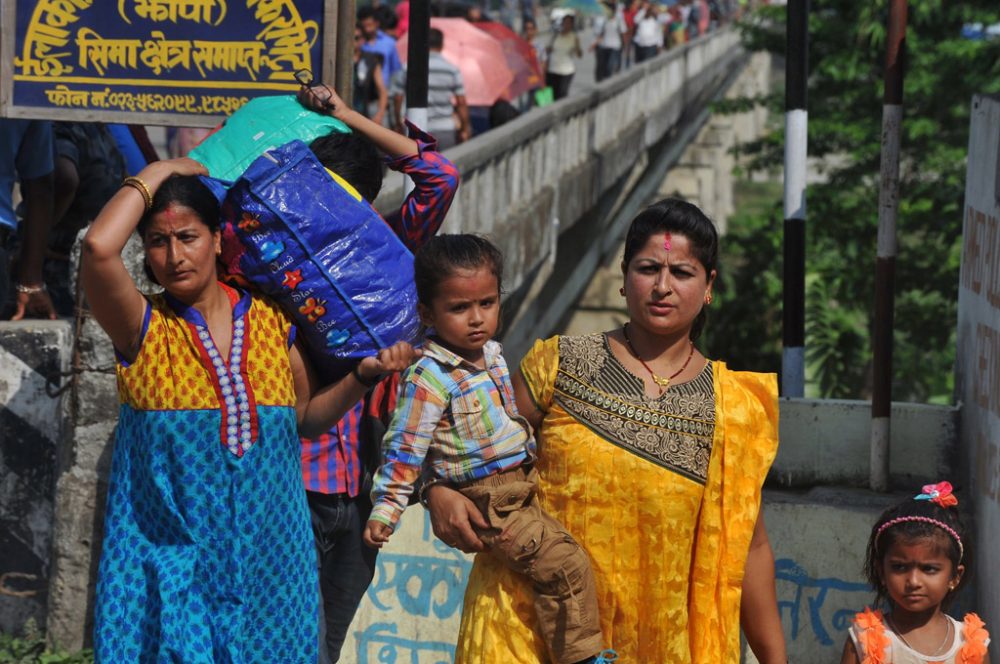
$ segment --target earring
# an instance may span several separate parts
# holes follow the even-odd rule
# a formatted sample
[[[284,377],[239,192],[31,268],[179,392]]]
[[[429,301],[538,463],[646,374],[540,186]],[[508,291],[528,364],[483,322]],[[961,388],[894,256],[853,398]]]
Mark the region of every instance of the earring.
[[[620,295],[623,296],[625,295],[625,291],[624,287],[621,287],[619,290]]]
[[[713,295],[709,294],[705,296],[705,304],[707,305],[711,305],[712,301],[712,296]]]

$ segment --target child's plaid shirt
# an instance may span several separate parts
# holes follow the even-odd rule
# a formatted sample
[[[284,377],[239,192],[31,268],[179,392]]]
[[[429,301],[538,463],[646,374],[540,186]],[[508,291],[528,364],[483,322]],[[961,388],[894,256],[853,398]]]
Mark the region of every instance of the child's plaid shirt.
[[[489,476],[518,466],[534,454],[534,443],[528,422],[517,413],[509,372],[499,343],[491,340],[484,346],[485,370],[480,369],[430,339],[423,347],[423,357],[403,373],[398,403],[383,441],[384,462],[376,475],[372,492],[373,509],[370,518],[394,527],[407,505],[415,484],[425,468],[432,478],[460,483]]]

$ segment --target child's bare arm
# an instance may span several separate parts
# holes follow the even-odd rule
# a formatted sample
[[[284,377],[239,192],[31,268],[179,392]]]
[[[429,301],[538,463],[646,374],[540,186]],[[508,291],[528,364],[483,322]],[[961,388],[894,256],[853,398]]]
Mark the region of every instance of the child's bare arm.
[[[849,636],[845,641],[844,649],[842,655],[841,664],[859,664],[859,660],[857,655],[857,651],[851,638]]]

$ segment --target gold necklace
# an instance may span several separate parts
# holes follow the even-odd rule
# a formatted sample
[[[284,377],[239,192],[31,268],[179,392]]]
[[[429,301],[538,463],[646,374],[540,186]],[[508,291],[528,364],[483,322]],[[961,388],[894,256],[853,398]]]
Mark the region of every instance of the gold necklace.
[[[623,335],[627,346],[629,350],[638,360],[651,376],[655,384],[660,387],[661,393],[668,388],[672,380],[682,373],[687,367],[692,359],[695,348],[693,342],[689,340],[690,348],[687,358],[679,370],[666,378],[661,377],[656,375],[646,362],[643,360],[634,347],[629,337],[627,330],[628,323],[623,324]]]
[[[905,638],[890,615],[888,615],[887,620],[892,631],[898,636],[905,646],[917,653],[932,658],[940,655],[951,638],[953,625],[950,619],[946,618],[946,634],[943,641],[933,653],[926,654],[910,645]]]

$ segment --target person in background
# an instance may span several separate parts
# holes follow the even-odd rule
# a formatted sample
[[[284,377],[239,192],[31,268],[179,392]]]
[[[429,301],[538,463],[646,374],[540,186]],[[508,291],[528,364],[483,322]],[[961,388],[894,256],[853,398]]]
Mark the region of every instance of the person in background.
[[[683,12],[683,5],[676,4],[668,9],[670,20],[668,28],[669,36],[669,47],[680,46],[684,44],[686,40],[685,19]]]
[[[432,28],[429,32],[429,39],[427,131],[437,139],[440,151],[469,139],[471,135],[471,128],[462,75],[458,68],[443,56],[444,36],[440,30]],[[403,133],[402,110],[406,85],[406,72],[405,67],[394,77],[391,88],[394,115],[393,126],[398,132]],[[455,122],[456,116],[458,121],[457,129]]]
[[[380,29],[387,35],[395,40],[399,39],[398,26],[398,18],[396,13],[393,8],[387,5],[379,5],[376,9],[376,17],[378,21]]]
[[[76,294],[71,291],[71,253],[78,234],[95,219],[105,205],[119,189],[123,180],[128,174],[124,158],[107,126],[103,123],[57,122],[53,124],[55,152],[55,190],[52,233],[49,241],[50,259],[45,266],[46,278],[57,313],[68,316],[76,304]]]
[[[526,17],[523,22],[523,28],[522,37],[528,42],[531,47],[532,52],[543,72],[546,68],[547,50],[547,44],[545,39],[539,35],[536,21],[532,18]]]
[[[167,130],[167,153],[169,158],[177,158],[187,156],[187,154],[201,143],[213,130],[209,128],[181,127],[169,127]]]
[[[487,20],[484,16],[481,8],[477,5],[470,5],[466,12],[466,20],[471,23],[482,22]]]
[[[321,664],[337,662],[352,619],[374,575],[377,551],[362,544],[362,533],[371,508],[369,493],[370,478],[375,469],[384,425],[394,407],[398,374],[379,381],[367,395],[364,404],[357,404],[327,433],[301,442],[301,467],[320,566],[320,585],[323,602]],[[438,231],[459,185],[459,173],[455,166],[438,152],[434,138],[409,124],[410,137],[391,131],[349,108],[329,87],[319,86],[302,89],[299,101],[316,112],[332,114],[353,129],[351,134],[334,133],[318,138],[309,146],[325,166],[343,178],[371,203],[376,199],[382,183],[382,168],[375,147],[386,154],[388,168],[407,174],[415,184],[399,211],[384,219],[409,250],[414,252]]]
[[[574,28],[575,21],[573,15],[567,15],[562,18],[559,32],[553,36],[547,50],[546,85],[552,87],[554,100],[558,100],[567,96],[575,71],[574,58],[583,57],[579,37]]]
[[[603,4],[605,13],[597,17],[593,26],[595,38],[591,48],[596,51],[595,72],[595,81],[600,82],[617,73],[620,69],[623,44],[623,40],[628,30],[625,20],[623,7],[614,0],[605,0]]]
[[[396,47],[396,40],[380,29],[377,10],[370,6],[365,6],[358,9],[357,16],[359,25],[364,39],[361,48],[364,52],[376,53],[382,57],[382,70],[383,82],[388,88],[394,74],[403,68]]]
[[[13,320],[19,320],[28,317],[54,319],[56,314],[43,277],[43,266],[53,214],[54,185],[53,180],[53,143],[51,123],[46,121],[11,119],[0,119],[0,314],[5,313],[12,275],[16,293]],[[19,225],[13,204],[13,189],[19,181],[23,205],[23,222]],[[20,235],[20,254],[16,270],[11,272],[10,253],[15,235]]]
[[[150,163],[159,159],[155,149],[150,141],[144,125],[111,124],[105,124],[125,162],[127,173],[131,175],[137,173]]]
[[[396,31],[397,39],[402,38],[408,31],[410,4],[409,0],[402,0],[395,6],[395,11],[397,19],[397,26]]]
[[[534,19],[526,16],[523,20],[522,38],[530,45],[531,54],[535,59],[541,72],[545,72],[547,68],[547,43],[545,39],[539,36],[536,23]],[[520,110],[523,112],[535,104],[535,99],[534,92],[544,86],[541,85],[529,91],[527,98],[521,106]]]
[[[680,0],[680,4],[676,5],[678,9],[680,22],[682,26],[683,38],[679,43],[685,43],[689,41],[696,35],[692,35],[691,26],[692,15],[695,14],[693,0]]]
[[[635,54],[635,63],[640,63],[653,57],[664,47],[664,26],[661,20],[657,6],[648,0],[644,0],[636,15],[636,29],[634,38]]]
[[[383,79],[381,58],[378,54],[362,51],[361,46],[363,38],[360,26],[356,26],[354,35],[353,90],[352,108],[370,118],[377,124],[383,124],[388,106],[388,91]]]
[[[624,40],[623,52],[624,68],[630,67],[635,60],[634,47],[634,38],[636,30],[636,16],[640,9],[644,4],[643,0],[625,0],[623,4],[623,16],[625,20],[627,31]]]

